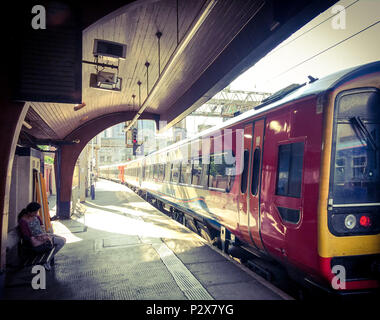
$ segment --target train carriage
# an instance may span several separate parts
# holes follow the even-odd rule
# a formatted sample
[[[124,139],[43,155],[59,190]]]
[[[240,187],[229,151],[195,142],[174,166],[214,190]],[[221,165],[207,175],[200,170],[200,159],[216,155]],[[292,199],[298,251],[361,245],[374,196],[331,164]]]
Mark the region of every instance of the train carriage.
[[[257,255],[270,257],[285,266],[292,275],[296,274],[311,283],[324,288],[347,292],[379,288],[380,259],[380,61],[341,71],[316,81],[297,86],[292,86],[270,97],[259,106],[225,122],[221,126],[209,129],[192,138],[177,143],[148,156],[125,164],[125,182],[156,201],[170,207],[174,218],[187,221],[193,229],[211,238],[220,237],[224,247],[242,245]],[[344,270],[345,281],[335,282],[337,267]]]

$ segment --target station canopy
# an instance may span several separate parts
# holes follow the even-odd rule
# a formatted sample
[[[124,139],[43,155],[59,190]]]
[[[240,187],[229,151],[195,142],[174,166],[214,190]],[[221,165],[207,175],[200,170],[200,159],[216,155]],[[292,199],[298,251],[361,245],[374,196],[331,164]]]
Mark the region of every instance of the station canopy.
[[[154,115],[156,120],[165,121],[167,129],[202,105],[286,38],[336,1],[306,1],[214,0],[138,0],[119,6],[120,2],[105,1],[108,5],[105,16],[99,16],[99,10],[106,8],[105,3],[98,8],[96,3],[84,1],[81,8],[86,15],[84,21],[92,21],[87,25],[82,21],[78,46],[74,43],[60,50],[56,65],[60,64],[77,72],[76,77],[54,72],[54,64],[48,74],[60,75],[59,81],[46,80],[33,84],[36,96],[23,98],[30,106],[25,120],[32,128],[23,127],[20,138],[26,140],[32,138],[36,141],[63,140],[79,127],[107,114],[129,111],[131,116],[130,120],[144,119],[146,114]],[[43,92],[58,93],[65,85],[72,86],[76,94],[72,100],[58,99],[44,99]],[[77,55],[80,47],[79,57],[73,65],[65,61],[65,53]],[[51,43],[40,49],[48,56],[48,50],[57,51],[58,44]],[[38,95],[38,88],[43,93]]]

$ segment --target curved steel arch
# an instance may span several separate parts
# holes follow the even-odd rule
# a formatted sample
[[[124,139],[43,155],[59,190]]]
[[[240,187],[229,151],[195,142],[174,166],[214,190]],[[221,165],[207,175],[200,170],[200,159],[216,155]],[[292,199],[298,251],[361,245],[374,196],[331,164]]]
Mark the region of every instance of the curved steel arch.
[[[127,111],[108,114],[91,120],[82,125],[66,136],[64,140],[71,141],[75,139],[79,139],[80,143],[69,145],[63,145],[58,150],[55,163],[56,175],[57,197],[57,214],[60,219],[70,219],[70,206],[72,187],[72,182],[75,164],[80,154],[89,141],[104,130],[112,126],[125,121],[132,120],[136,113],[136,112]],[[141,119],[156,120],[156,126],[159,119],[158,115],[150,113],[144,113]]]

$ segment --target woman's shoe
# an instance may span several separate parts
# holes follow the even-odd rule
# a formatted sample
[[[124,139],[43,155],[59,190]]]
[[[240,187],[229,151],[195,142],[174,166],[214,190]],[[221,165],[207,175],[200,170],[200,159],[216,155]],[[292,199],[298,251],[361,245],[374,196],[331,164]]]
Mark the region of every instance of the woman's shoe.
[[[48,271],[52,270],[51,269],[51,267],[50,262],[47,262],[44,264],[44,268]]]

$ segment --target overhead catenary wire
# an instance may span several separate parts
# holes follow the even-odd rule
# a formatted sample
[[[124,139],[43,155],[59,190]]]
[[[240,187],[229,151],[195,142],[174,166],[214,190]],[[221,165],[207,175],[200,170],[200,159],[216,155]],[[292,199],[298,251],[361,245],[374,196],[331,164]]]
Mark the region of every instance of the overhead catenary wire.
[[[296,37],[288,42],[281,46],[281,45],[278,46],[273,50],[266,55],[266,57],[267,57],[284,48],[303,36],[325,23],[329,21],[329,20],[333,18],[337,15],[341,13],[341,11],[338,12],[322,21],[313,27],[312,27]],[[355,0],[355,1],[345,7],[344,6],[344,10],[348,10],[347,9],[355,4],[361,0]]]
[[[305,63],[328,51],[332,49],[353,38],[363,32],[364,32],[380,23],[380,20],[375,22],[355,33],[339,41],[327,48],[302,61],[284,71],[272,78],[267,80],[266,82],[272,81],[273,80],[287,73]],[[348,6],[350,6],[354,4],[360,0],[358,0],[353,3]],[[207,119],[201,123],[204,124],[207,120]],[[323,23],[321,23],[317,25],[321,25]],[[327,18],[324,22],[328,20]],[[310,28],[307,32],[311,30]]]
[[[379,20],[363,29],[338,42],[331,46],[321,51],[293,66],[284,71],[267,81],[270,81],[275,79],[294,69],[307,62],[324,53],[334,48],[348,40],[373,27],[379,23],[380,23],[380,20]]]

